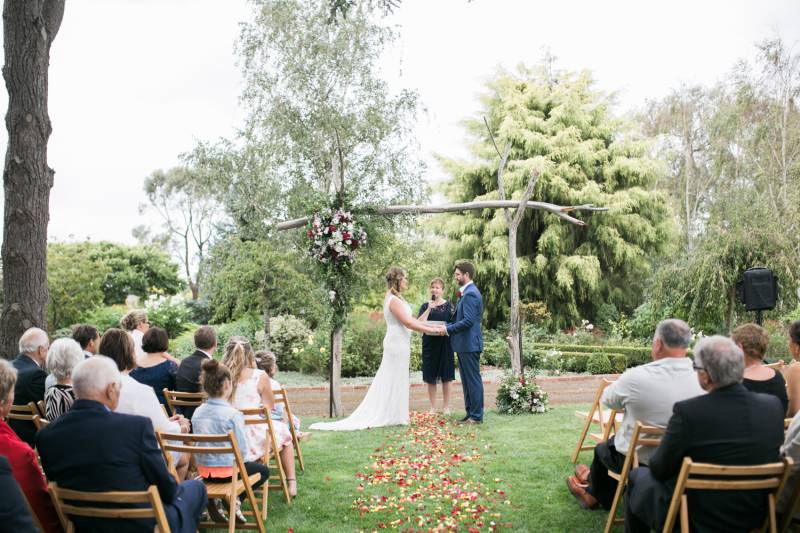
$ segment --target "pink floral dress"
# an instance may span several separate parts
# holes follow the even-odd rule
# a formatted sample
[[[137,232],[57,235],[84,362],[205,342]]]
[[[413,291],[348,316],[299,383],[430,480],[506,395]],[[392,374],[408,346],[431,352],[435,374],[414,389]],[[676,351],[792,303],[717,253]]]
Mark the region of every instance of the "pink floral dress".
[[[237,408],[245,408],[262,407],[261,395],[258,390],[258,383],[261,377],[265,372],[259,369],[253,369],[251,376],[238,383],[232,404]],[[244,459],[246,461],[255,461],[262,457],[269,448],[266,424],[245,425],[245,431],[247,438],[247,448]],[[276,435],[276,440],[280,449],[292,442],[291,433],[286,423],[272,420]]]

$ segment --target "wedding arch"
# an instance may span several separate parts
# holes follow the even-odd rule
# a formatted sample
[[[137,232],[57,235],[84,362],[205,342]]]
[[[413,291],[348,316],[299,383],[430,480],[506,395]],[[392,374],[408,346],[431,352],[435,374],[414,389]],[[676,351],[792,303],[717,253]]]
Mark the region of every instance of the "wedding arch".
[[[340,223],[345,223],[346,236],[355,238],[340,240],[336,244],[338,248],[332,252],[339,260],[331,259],[331,265],[339,264],[344,266],[339,273],[332,267],[326,281],[330,292],[333,317],[330,342],[329,379],[330,402],[329,415],[335,418],[344,414],[341,396],[341,374],[343,327],[346,319],[347,275],[357,248],[366,244],[354,219],[356,215],[366,214],[383,216],[437,214],[472,210],[503,209],[508,229],[508,251],[511,294],[510,303],[511,324],[507,340],[509,347],[512,371],[516,376],[522,374],[520,309],[516,246],[518,229],[526,209],[540,210],[554,215],[571,224],[584,226],[585,222],[570,215],[571,212],[580,211],[596,212],[609,210],[604,207],[597,207],[592,204],[565,206],[531,200],[539,175],[538,171],[532,171],[527,186],[519,200],[507,200],[503,175],[512,145],[507,144],[501,153],[490,130],[492,142],[500,158],[497,173],[499,200],[474,200],[469,202],[434,205],[395,205],[363,210],[356,208],[349,212],[343,211],[343,169],[340,169],[339,196],[342,210],[325,215],[315,214],[278,223],[275,228],[278,232],[307,227],[311,239],[317,227],[323,228],[339,214],[344,213],[348,220],[338,220],[330,226],[338,228]],[[323,221],[321,217],[330,217]]]

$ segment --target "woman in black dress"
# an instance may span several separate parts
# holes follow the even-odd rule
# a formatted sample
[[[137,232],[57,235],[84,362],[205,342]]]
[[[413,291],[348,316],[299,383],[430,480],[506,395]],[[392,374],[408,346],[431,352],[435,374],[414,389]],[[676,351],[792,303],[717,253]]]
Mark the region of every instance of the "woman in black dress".
[[[454,354],[450,344],[450,336],[432,336],[424,334],[422,338],[422,363],[423,379],[428,385],[428,393],[430,404],[430,412],[435,412],[436,383],[441,381],[443,397],[443,414],[449,414],[450,384],[454,379]],[[444,291],[444,281],[440,278],[435,278],[430,282],[431,301],[423,304],[419,312],[419,321],[429,321],[451,322],[455,315],[455,306],[450,302],[441,298]]]
[[[782,374],[764,364],[764,357],[768,347],[769,337],[767,331],[755,324],[745,324],[735,328],[730,337],[742,350],[744,354],[744,378],[742,383],[749,391],[774,395],[780,400],[785,412],[788,407],[789,401],[786,388],[786,383]]]

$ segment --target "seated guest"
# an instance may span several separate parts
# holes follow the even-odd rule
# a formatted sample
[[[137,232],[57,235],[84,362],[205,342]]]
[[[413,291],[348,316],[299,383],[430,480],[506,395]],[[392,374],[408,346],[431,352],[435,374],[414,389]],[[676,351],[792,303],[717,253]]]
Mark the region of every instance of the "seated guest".
[[[99,346],[99,353],[113,359],[122,375],[122,389],[118,403],[117,412],[127,414],[142,416],[151,420],[153,430],[172,433],[187,433],[189,429],[189,421],[179,414],[168,418],[161,406],[152,387],[140,383],[128,375],[135,367],[135,355],[132,337],[124,331],[114,328],[109,328],[102,337]],[[189,460],[188,454],[173,453],[180,478],[184,479],[188,468]]]
[[[181,361],[176,377],[176,390],[182,392],[196,393],[200,391],[199,377],[200,377],[202,363],[207,360],[212,358],[217,349],[217,342],[216,333],[213,327],[209,326],[202,326],[194,333],[195,352]],[[194,410],[192,407],[183,407],[182,412],[187,418],[191,418]]]
[[[30,328],[24,332],[19,341],[20,355],[11,362],[17,371],[17,379],[15,391],[15,405],[26,405],[30,402],[37,403],[44,400],[45,384],[47,375],[44,370],[49,344],[47,333],[38,328]],[[36,429],[33,423],[28,421],[10,420],[9,425],[23,441],[33,447]]]
[[[4,468],[0,468],[0,475],[7,469],[15,480],[33,510],[36,514],[43,528],[48,532],[61,532],[62,528],[48,492],[45,480],[38,463],[36,454],[31,447],[20,439],[3,420],[7,417],[14,399],[14,391],[17,375],[16,371],[9,362],[0,358],[0,453],[7,461]],[[9,493],[7,479],[5,483],[0,483],[0,502],[14,495],[13,490]],[[9,527],[8,522],[0,522],[0,531],[18,531]],[[23,509],[28,514],[23,500]]]
[[[75,327],[71,338],[80,344],[80,345],[86,358],[96,354],[100,339],[100,334],[97,328],[93,326],[85,324],[82,324]]]
[[[234,390],[231,395],[231,402],[237,409],[260,407],[266,407],[270,410],[274,409],[275,404],[270,381],[266,373],[256,367],[254,353],[250,344],[244,337],[234,336],[229,339],[225,347],[225,354],[222,361],[230,371]],[[291,496],[296,496],[295,459],[291,433],[286,423],[275,420],[273,424],[277,443],[280,448],[280,459],[287,477],[288,486]],[[270,449],[265,427],[261,425],[248,425],[246,429],[248,446],[244,453],[247,461],[254,461],[263,456]]]
[[[754,465],[779,461],[779,447],[783,441],[783,406],[776,396],[750,392],[742,384],[744,365],[743,353],[732,340],[721,336],[712,336],[699,341],[694,350],[695,367],[700,385],[708,394],[675,403],[674,408],[661,444],[649,460],[648,467],[634,469],[629,477],[625,522],[626,532],[648,532],[652,529],[662,530],[676,479],[680,471],[684,457],[689,457],[695,462],[728,465]],[[768,507],[765,491],[692,491],[688,492],[689,517],[692,531],[751,531],[762,526]]]
[[[35,525],[27,504],[19,486],[12,475],[8,460],[4,456],[0,455],[0,492],[3,496],[0,500],[0,524],[4,524],[2,530],[17,533],[38,533],[39,529]]]
[[[144,352],[142,349],[142,343],[143,337],[150,327],[145,309],[135,309],[127,313],[120,321],[121,328],[129,333],[134,343],[136,358],[144,356]]]
[[[787,385],[787,391],[789,399],[789,407],[787,413],[787,417],[793,417],[800,409],[800,321],[795,321],[789,326],[788,335],[788,350],[793,360],[785,369],[785,378]]]
[[[636,423],[662,427],[666,426],[675,402],[703,394],[692,367],[692,361],[686,354],[691,338],[691,330],[685,322],[674,318],[658,323],[652,343],[652,362],[629,369],[604,390],[600,403],[612,409],[624,410],[624,418],[617,433],[595,447],[593,460],[590,468],[580,464],[576,466],[575,475],[567,479],[568,488],[582,507],[592,509],[600,505],[606,509],[610,509],[617,486],[616,480],[608,475],[608,470],[621,472]],[[640,462],[647,463],[653,448],[641,448],[639,455]]]
[[[74,401],[74,396],[71,379],[71,374],[74,367],[85,358],[79,344],[71,338],[61,338],[54,341],[48,351],[47,362],[47,367],[56,380],[56,384],[46,390],[44,399],[47,420],[54,421],[71,407]]]
[[[736,328],[731,334],[731,338],[744,353],[744,377],[742,383],[749,391],[775,395],[781,402],[786,412],[789,402],[786,389],[786,383],[782,374],[764,364],[764,358],[769,342],[769,337],[765,329],[755,324],[746,324]]]
[[[152,327],[143,335],[142,348],[146,355],[137,359],[137,367],[130,372],[130,376],[139,382],[152,387],[160,403],[166,406],[166,401],[162,389],[175,390],[175,379],[178,367],[178,361],[167,353],[169,339],[166,331],[162,328]]]
[[[206,491],[202,481],[192,480],[179,484],[168,471],[149,419],[114,412],[118,406],[122,384],[121,376],[114,362],[106,357],[96,356],[83,361],[76,366],[73,372],[73,385],[77,400],[71,410],[38,433],[36,440],[43,467],[48,479],[67,489],[96,492],[107,491],[146,491],[150,485],[156,485],[171,529],[175,532],[195,533],[200,514],[207,501]],[[128,519],[122,520],[80,517],[72,517],[78,531],[103,531],[130,532],[153,531],[155,522],[151,519]]]
[[[245,434],[244,416],[228,402],[232,388],[231,373],[224,365],[213,359],[203,362],[200,379],[203,390],[209,398],[193,412],[192,423],[194,434],[226,434],[233,431],[241,453],[247,448],[247,438]],[[205,478],[217,481],[230,481],[235,463],[234,454],[218,455],[195,454],[195,459],[199,474]],[[248,475],[260,474],[259,480],[253,484],[253,490],[260,487],[269,479],[269,471],[266,465],[253,461],[245,461],[245,467]],[[218,521],[222,518],[219,513],[219,501],[208,507]],[[235,512],[240,523],[247,521],[238,508]],[[223,447],[226,443],[209,443],[209,446]],[[243,492],[239,499],[246,497]]]
[[[255,357],[258,368],[266,372],[270,379],[271,389],[275,391],[283,388],[275,378],[278,371],[276,357],[272,351],[261,350],[255,353]],[[291,422],[297,433],[298,439],[305,440],[312,435],[309,433],[304,433],[300,431],[301,424],[298,416],[292,415],[292,421],[288,421],[288,416],[285,411],[283,403],[276,403],[271,412],[273,420],[287,423]]]

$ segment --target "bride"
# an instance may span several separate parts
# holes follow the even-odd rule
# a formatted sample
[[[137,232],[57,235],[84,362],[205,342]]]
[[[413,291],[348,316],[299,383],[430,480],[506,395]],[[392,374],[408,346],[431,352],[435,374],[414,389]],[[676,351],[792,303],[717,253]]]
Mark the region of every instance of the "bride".
[[[362,402],[350,416],[338,421],[312,424],[309,429],[338,431],[355,430],[394,425],[407,425],[409,421],[409,367],[411,330],[437,336],[438,330],[412,317],[410,305],[403,299],[402,293],[408,286],[406,272],[400,267],[392,267],[387,272],[386,279],[388,288],[385,294],[383,310],[387,328],[383,343],[383,357],[379,368]]]

